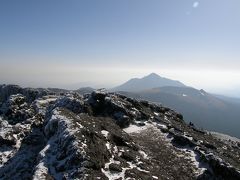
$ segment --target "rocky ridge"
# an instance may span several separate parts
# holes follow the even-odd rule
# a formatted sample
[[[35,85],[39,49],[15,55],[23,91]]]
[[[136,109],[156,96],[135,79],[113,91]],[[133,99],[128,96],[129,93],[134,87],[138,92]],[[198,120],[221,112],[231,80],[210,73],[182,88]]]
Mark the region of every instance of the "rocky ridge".
[[[97,90],[90,94],[81,95],[75,92],[63,91],[54,91],[50,89],[39,89],[23,88],[13,85],[0,85],[0,179],[101,179],[109,179],[113,180],[128,179],[233,179],[240,179],[240,142],[221,140],[204,131],[198,129],[192,124],[185,124],[182,115],[166,107],[114,93],[109,93],[104,90]]]

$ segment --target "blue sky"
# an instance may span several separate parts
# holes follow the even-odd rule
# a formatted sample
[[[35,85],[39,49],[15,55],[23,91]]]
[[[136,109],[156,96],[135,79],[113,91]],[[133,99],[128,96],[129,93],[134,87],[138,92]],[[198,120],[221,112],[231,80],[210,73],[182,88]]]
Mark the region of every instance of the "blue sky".
[[[153,71],[161,75],[180,80],[187,84],[208,90],[222,92],[240,87],[240,76],[238,72],[240,68],[240,0],[201,0],[197,1],[187,0],[87,0],[40,0],[36,1],[26,0],[6,0],[0,2],[0,80],[4,83],[16,83],[27,86],[67,86],[83,82],[107,86],[114,86],[132,77],[142,76]]]

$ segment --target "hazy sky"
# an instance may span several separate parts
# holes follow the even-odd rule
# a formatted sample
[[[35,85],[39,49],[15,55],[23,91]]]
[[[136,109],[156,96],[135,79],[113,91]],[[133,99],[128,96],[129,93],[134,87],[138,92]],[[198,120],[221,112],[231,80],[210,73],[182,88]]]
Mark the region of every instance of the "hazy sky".
[[[209,91],[229,94],[234,93],[240,93],[240,54],[240,0],[201,0],[197,1],[187,0],[56,0],[1,0],[0,5],[0,83],[15,83],[27,86],[43,86],[76,87],[76,85],[84,85],[113,86],[123,82],[133,77],[141,77],[149,73],[154,72],[167,77],[179,80],[188,85],[198,88],[203,88]]]

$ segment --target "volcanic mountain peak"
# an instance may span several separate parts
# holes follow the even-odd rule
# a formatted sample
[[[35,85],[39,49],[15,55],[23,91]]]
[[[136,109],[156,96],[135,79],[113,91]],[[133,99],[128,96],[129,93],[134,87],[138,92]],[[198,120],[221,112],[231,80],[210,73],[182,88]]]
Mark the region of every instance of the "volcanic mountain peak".
[[[155,73],[152,73],[142,78],[161,78],[161,76],[159,76],[159,75]]]
[[[113,89],[115,91],[140,91],[153,88],[159,87],[170,86],[182,87],[186,86],[182,83],[178,81],[165,78],[160,76],[155,73],[152,73],[142,78],[135,78],[131,79],[125,83]]]

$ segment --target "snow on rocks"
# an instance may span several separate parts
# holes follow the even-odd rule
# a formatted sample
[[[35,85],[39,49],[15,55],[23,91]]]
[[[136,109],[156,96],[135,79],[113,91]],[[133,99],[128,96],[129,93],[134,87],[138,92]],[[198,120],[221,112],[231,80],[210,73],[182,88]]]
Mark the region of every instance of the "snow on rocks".
[[[109,160],[109,162],[107,162],[104,166],[104,168],[101,168],[102,173],[110,180],[115,180],[120,178],[124,179],[125,178],[125,174],[126,168],[120,168],[120,166],[118,168],[118,166],[113,169],[112,167],[110,170],[110,166],[114,165],[117,166],[115,165],[120,165],[121,161],[115,160],[115,155],[116,157],[119,153],[117,146],[114,146],[113,149],[112,156]],[[110,143],[108,141],[106,144],[107,149],[111,152],[112,147]]]
[[[8,160],[10,156],[11,158],[11,154],[13,153],[13,150],[8,150],[7,148],[3,149],[5,148],[1,148],[0,151],[0,167],[2,167]]]
[[[238,177],[237,171],[225,161],[224,156],[218,158],[219,143],[206,134],[197,132],[191,127],[184,123],[182,115],[168,108],[145,101],[141,101],[114,93],[109,93],[104,90],[99,90],[83,96],[73,92],[66,92],[62,94],[52,93],[42,94],[49,91],[31,89],[26,91],[18,87],[12,87],[16,93],[4,93],[1,104],[0,119],[0,179],[7,179],[11,178],[18,179],[107,179],[155,179],[178,178],[178,173],[185,177],[210,175],[221,174],[220,177],[224,177],[224,174],[231,174],[234,178]],[[233,152],[231,146],[224,144],[224,153]],[[236,165],[237,160],[231,159]],[[213,152],[213,156],[206,152]]]
[[[135,164],[134,164],[131,162],[127,162],[129,165],[129,169],[134,169],[135,168],[139,171],[146,173],[149,173],[150,171],[145,170],[139,167]]]
[[[9,124],[8,121],[4,120],[1,117],[0,124],[0,166],[2,166],[11,158],[16,154],[18,150],[21,146],[22,141],[24,137],[24,134],[30,132],[31,128],[29,124],[22,124],[18,123],[14,125]]]
[[[185,133],[181,136],[176,136],[176,135],[172,137],[172,135],[169,136],[169,133],[163,133],[160,128],[166,128],[167,130],[167,126],[163,124],[155,122],[149,122],[145,124],[147,125],[141,127],[134,125],[130,125],[129,128],[124,129],[124,131],[130,134],[133,133],[138,133],[140,134],[144,132],[151,132],[155,131],[156,132],[160,135],[167,145],[175,149],[175,153],[178,157],[183,158],[189,161],[190,164],[194,167],[196,172],[195,171],[196,176],[198,176],[204,173],[204,171],[211,169],[204,163],[200,162],[199,155],[193,148],[191,142],[188,146],[188,143],[192,141],[194,139],[192,137]],[[185,145],[185,141],[184,139],[184,144],[180,144],[184,146],[176,146],[173,142],[174,138],[178,137],[181,139],[180,137],[184,138],[187,140]],[[148,155],[143,151],[139,149],[139,153],[143,156],[144,159],[149,159]]]
[[[116,171],[116,167],[114,170],[115,170],[114,173],[111,169],[110,171],[110,165],[114,164],[119,165],[120,163],[120,161],[118,161],[114,160],[114,155],[112,155],[112,156],[109,161],[110,162],[107,162],[101,170],[105,176],[109,178],[109,180],[113,180],[121,178],[123,178],[124,180],[125,174],[126,169],[125,168],[121,169],[120,167],[120,169]],[[118,171],[120,172],[117,172]]]
[[[150,124],[147,125],[141,126],[136,125],[132,124],[128,127],[123,129],[125,132],[130,134],[133,133],[139,133],[144,130],[148,128],[148,125],[150,126]]]
[[[43,96],[43,97],[38,99],[33,102],[33,103],[35,107],[38,112],[39,113],[45,115],[47,109],[50,104],[54,103],[57,99],[58,97],[53,95],[49,95],[47,96]]]
[[[2,115],[10,124],[15,124],[26,120],[34,116],[34,111],[31,106],[27,103],[27,98],[21,94],[10,95],[9,97],[2,105],[0,108]]]
[[[106,146],[109,151],[111,147],[109,142],[107,142],[106,145]]]
[[[83,160],[86,156],[86,151],[85,151],[87,147],[86,142],[78,141],[76,133],[78,132],[79,122],[78,126],[71,117],[71,113],[65,110],[58,108],[56,108],[52,113],[48,121],[44,131],[46,135],[49,139],[47,144],[43,150],[39,153],[38,160],[38,164],[36,167],[35,173],[34,175],[35,179],[46,176],[46,170],[56,179],[62,178],[66,176],[72,177],[70,176],[75,172],[79,172],[81,167],[84,162]],[[65,173],[61,172],[64,168]],[[78,162],[73,162],[78,159]],[[55,151],[59,149],[61,151]]]
[[[56,101],[54,105],[53,104],[53,109],[57,107],[62,107],[67,109],[77,114],[83,112],[83,107],[84,103],[82,98],[84,98],[80,95],[72,94],[67,94],[69,95],[59,97]]]
[[[125,179],[130,179],[126,177],[126,171],[129,171],[135,169],[140,172],[147,173],[149,173],[149,171],[143,169],[138,166],[138,164],[129,161],[128,160],[127,165],[121,167],[116,165],[120,165],[121,162],[119,161],[114,160],[114,154],[109,161],[109,162],[105,164],[104,168],[101,169],[101,170],[109,179],[110,180],[116,180],[120,178]]]
[[[103,130],[101,131],[102,135],[105,135],[103,136],[107,138],[109,133],[109,132],[105,130]]]
[[[178,148],[179,151],[180,149],[180,154],[179,152],[175,153],[180,157],[182,157],[186,159],[195,167],[196,171],[197,172],[195,172],[197,176],[201,175],[205,171],[209,169],[211,169],[206,165],[205,164],[205,163],[200,162],[199,156],[197,152],[195,152],[193,148],[186,146],[187,147]]]
[[[145,159],[149,159],[148,155],[143,151],[141,150],[139,150],[139,152],[143,157]]]

